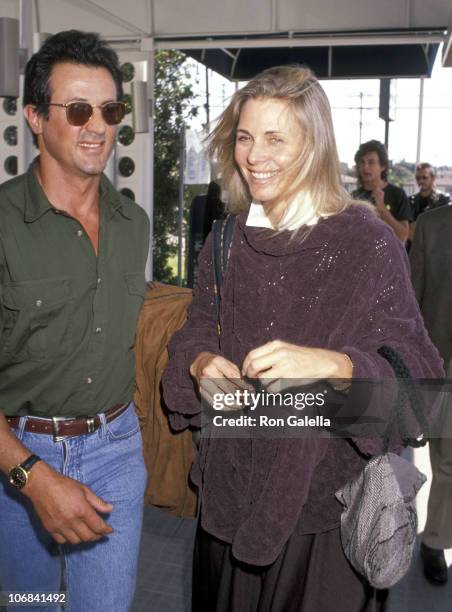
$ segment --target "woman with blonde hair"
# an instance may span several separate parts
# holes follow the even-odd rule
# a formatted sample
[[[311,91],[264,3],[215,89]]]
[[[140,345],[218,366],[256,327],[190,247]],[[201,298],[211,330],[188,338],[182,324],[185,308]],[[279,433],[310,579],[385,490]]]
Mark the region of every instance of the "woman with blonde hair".
[[[200,255],[198,279],[187,324],[171,341],[169,366],[164,378],[164,392],[174,429],[201,426],[200,395],[211,405],[220,394],[248,389],[251,382],[270,392],[284,388],[285,381],[340,380],[394,378],[393,369],[377,350],[387,344],[399,353],[415,378],[442,376],[441,360],[426,335],[410,283],[404,249],[391,230],[365,205],[353,203],[342,187],[329,103],[313,72],[297,65],[266,69],[235,94],[210,137],[209,151],[220,167],[222,185],[229,193],[229,210],[237,215],[228,263],[223,280],[218,321],[211,236]],[[369,457],[383,450],[381,438],[348,438],[317,435],[281,437],[261,430],[255,433],[248,419],[247,435],[220,433],[210,426],[211,436],[202,436],[199,455],[191,475],[200,490],[201,514],[195,553],[193,609],[222,612],[351,612],[365,610],[374,596],[371,587],[350,566],[342,551],[339,531],[341,507],[334,493],[361,471]],[[321,414],[333,418],[338,406],[327,400]],[[355,391],[352,383],[346,405]],[[346,398],[347,391],[336,393]]]

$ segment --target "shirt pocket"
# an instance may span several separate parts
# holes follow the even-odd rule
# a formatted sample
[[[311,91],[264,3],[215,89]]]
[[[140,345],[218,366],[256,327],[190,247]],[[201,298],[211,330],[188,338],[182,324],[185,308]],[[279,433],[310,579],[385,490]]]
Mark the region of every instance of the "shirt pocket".
[[[17,282],[5,286],[3,304],[5,316],[1,351],[11,362],[18,362],[26,360],[49,360],[66,354],[71,346],[73,303],[73,289],[71,280],[65,277]]]
[[[134,345],[135,341],[136,326],[139,313],[143,303],[146,285],[143,271],[138,273],[125,273],[124,277],[126,288],[124,326],[123,324],[124,336],[124,345],[126,349],[132,349]]]

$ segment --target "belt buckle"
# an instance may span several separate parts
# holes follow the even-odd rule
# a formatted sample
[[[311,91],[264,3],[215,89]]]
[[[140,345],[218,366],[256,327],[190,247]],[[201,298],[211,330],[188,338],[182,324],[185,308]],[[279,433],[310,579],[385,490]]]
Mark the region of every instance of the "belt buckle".
[[[53,438],[54,442],[60,442],[64,440],[67,436],[61,435],[59,433],[59,423],[67,420],[67,418],[63,417],[52,417],[53,427]]]
[[[95,421],[96,415],[90,415],[85,417],[87,426],[87,433],[89,434],[94,433],[95,429],[96,431],[95,425]]]

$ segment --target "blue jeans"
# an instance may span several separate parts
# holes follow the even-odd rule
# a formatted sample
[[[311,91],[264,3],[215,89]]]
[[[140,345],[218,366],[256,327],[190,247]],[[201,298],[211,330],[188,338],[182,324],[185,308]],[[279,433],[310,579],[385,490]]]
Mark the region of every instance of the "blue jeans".
[[[4,476],[0,476],[0,591],[52,591],[67,590],[69,603],[65,610],[72,612],[125,612],[130,608],[134,594],[143,510],[143,500],[147,476],[143,460],[141,435],[133,404],[111,423],[106,423],[105,415],[101,414],[101,427],[94,433],[54,442],[51,435],[23,432],[27,416],[22,418],[16,434],[24,445],[61,473],[87,485],[97,495],[115,506],[107,520],[115,532],[96,542],[59,546],[43,528],[28,498],[12,487]],[[26,607],[27,611],[56,612],[56,607]]]

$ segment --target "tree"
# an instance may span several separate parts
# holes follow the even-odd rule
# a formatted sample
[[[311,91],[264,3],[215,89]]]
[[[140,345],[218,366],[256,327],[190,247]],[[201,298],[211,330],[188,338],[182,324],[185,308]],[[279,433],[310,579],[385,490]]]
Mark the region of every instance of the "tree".
[[[154,278],[164,282],[175,282],[175,277],[169,261],[177,252],[177,235],[179,176],[180,134],[188,119],[197,115],[197,109],[194,105],[193,79],[185,62],[186,56],[177,50],[162,50],[155,53],[155,99],[154,160],[154,235],[153,252]]]
[[[414,174],[415,164],[403,160],[399,162],[394,164],[390,170],[388,180],[401,188],[407,183],[413,180]]]

